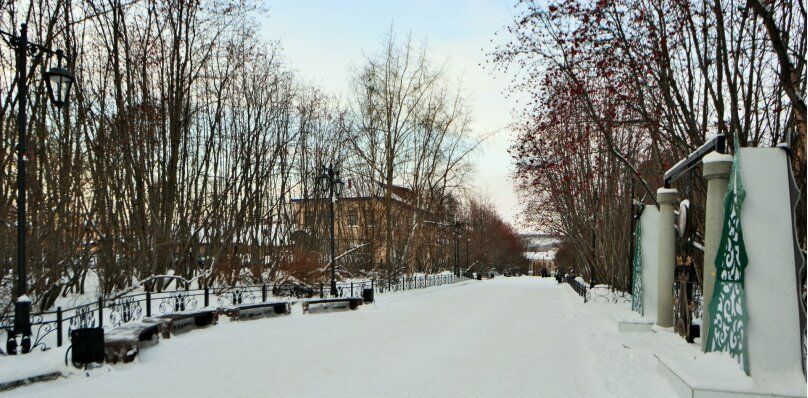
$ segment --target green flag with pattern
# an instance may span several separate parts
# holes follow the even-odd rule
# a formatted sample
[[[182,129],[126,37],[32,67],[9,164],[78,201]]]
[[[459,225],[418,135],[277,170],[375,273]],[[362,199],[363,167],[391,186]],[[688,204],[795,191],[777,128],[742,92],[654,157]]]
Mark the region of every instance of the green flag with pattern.
[[[747,334],[748,317],[744,286],[744,274],[748,261],[744,243],[741,218],[741,210],[745,195],[740,170],[740,152],[736,136],[735,143],[735,152],[727,191],[724,202],[724,222],[715,261],[716,275],[715,285],[709,310],[711,315],[706,345],[706,352],[721,351],[727,352],[741,364],[745,372],[749,374]]]

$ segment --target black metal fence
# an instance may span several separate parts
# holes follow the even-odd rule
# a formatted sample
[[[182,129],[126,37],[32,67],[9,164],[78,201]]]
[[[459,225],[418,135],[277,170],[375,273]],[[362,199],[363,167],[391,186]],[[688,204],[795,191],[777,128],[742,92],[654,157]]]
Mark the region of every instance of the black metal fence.
[[[454,283],[470,279],[464,276],[456,276],[453,274],[436,274],[433,275],[402,277],[395,280],[389,280],[385,282],[379,281],[376,287],[380,293],[414,289],[420,289]]]
[[[572,287],[572,289],[582,297],[585,304],[587,301],[587,289],[585,285],[581,282],[577,280],[575,276],[571,275],[566,275],[565,279],[566,283]]]
[[[331,296],[329,284],[305,285],[301,284],[259,285],[194,289],[180,289],[171,291],[135,293],[108,299],[102,298],[95,301],[67,308],[58,307],[54,310],[31,314],[31,351],[38,348],[44,351],[54,346],[62,346],[66,335],[68,340],[72,329],[92,327],[112,328],[128,322],[138,321],[148,317],[192,310],[212,306],[238,305],[296,298],[360,297],[364,289],[369,288],[379,293],[421,288],[459,282],[468,278],[451,275],[430,275],[425,277],[403,277],[394,282],[388,281],[383,283],[371,280],[337,283],[337,295]],[[4,331],[7,339],[14,324],[14,315],[0,317],[0,329]]]
[[[577,294],[583,298],[584,303],[590,302],[597,303],[630,303],[632,299],[631,293],[621,291],[610,286],[601,284],[588,287],[585,283],[578,280],[575,276],[569,275],[562,277],[557,277],[559,283],[567,283]]]
[[[586,301],[596,303],[631,303],[632,297],[630,293],[616,289],[610,286],[601,284],[587,288],[586,293],[587,297]]]

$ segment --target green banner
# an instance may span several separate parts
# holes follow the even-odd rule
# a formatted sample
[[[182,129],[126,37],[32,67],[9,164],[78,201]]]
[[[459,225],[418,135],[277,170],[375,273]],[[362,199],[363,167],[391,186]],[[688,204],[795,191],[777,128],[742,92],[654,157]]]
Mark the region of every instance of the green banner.
[[[635,228],[635,243],[633,265],[632,301],[632,310],[644,316],[643,293],[642,258],[642,239],[641,235],[642,231],[641,224],[641,218],[638,218],[636,227]]]
[[[719,245],[715,260],[716,274],[715,286],[709,310],[711,316],[706,345],[706,352],[717,351],[727,352],[741,364],[745,372],[749,374],[747,325],[748,319],[744,286],[744,274],[748,261],[743,238],[741,218],[741,209],[745,195],[740,170],[740,151],[735,137],[735,151],[729,183],[724,202],[724,222]]]

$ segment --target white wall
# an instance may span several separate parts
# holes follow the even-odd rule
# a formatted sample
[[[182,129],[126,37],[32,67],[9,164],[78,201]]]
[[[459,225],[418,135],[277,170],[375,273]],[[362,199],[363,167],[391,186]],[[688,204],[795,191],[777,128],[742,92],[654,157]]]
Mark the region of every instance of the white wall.
[[[643,298],[644,318],[649,322],[656,323],[657,317],[658,262],[659,224],[659,211],[654,205],[648,205],[644,209],[640,219],[642,226],[643,288]]]
[[[741,174],[746,193],[741,215],[742,229],[749,262],[746,269],[745,286],[749,318],[748,332],[750,375],[767,384],[789,384],[793,380],[800,380],[804,383],[801,367],[799,324],[793,240],[786,152],[777,148],[743,148],[741,152]]]

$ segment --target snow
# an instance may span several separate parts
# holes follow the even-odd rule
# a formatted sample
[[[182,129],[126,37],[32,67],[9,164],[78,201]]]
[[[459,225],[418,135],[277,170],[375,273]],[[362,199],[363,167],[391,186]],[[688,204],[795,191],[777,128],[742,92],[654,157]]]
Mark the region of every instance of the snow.
[[[720,352],[703,354],[689,360],[672,360],[664,356],[660,356],[660,361],[675,373],[677,378],[683,380],[695,389],[734,392],[740,392],[762,396],[770,396],[774,394],[781,396],[796,397],[805,396],[806,386],[804,382],[800,383],[799,378],[781,377],[770,380],[758,376],[754,378],[746,375],[741,368],[736,359],[732,358],[728,353]]]
[[[66,347],[62,347],[58,350],[54,349],[42,352],[37,348],[28,354],[11,356],[0,356],[0,383],[18,380],[38,375],[59,372],[65,373],[71,371],[64,364]],[[26,388],[22,388],[15,392],[20,396],[25,396],[32,397],[36,395],[27,395]]]
[[[86,372],[64,366],[59,356],[64,354],[64,347],[22,357],[0,357],[0,380],[7,380],[8,372],[21,363],[48,363],[51,369],[62,371],[69,376],[12,390],[4,397],[112,396],[117,397],[163,396],[225,397],[345,397],[368,396],[399,397],[512,397],[535,396],[558,397],[675,397],[674,391],[657,370],[657,354],[684,361],[704,357],[696,344],[689,344],[669,330],[661,329],[653,333],[618,333],[617,322],[635,318],[628,304],[583,303],[570,287],[548,278],[524,277],[476,281],[377,295],[375,303],[360,306],[357,310],[304,315],[297,304],[289,316],[234,322],[221,318],[219,325],[186,333],[143,350],[132,364],[104,365]]]
[[[627,313],[623,312],[618,313],[613,316],[613,319],[618,322],[631,323],[648,323],[653,324],[653,321],[646,318],[636,312],[632,311]]]
[[[694,360],[683,363],[679,362],[671,362],[663,358],[666,364],[676,370],[677,374],[682,375],[687,375],[687,379],[693,381],[692,387],[701,389],[716,390],[724,390],[729,387],[733,387],[740,391],[750,391],[755,390],[755,384],[752,378],[748,376],[742,371],[737,362],[727,354],[722,352],[713,352],[702,355]]]
[[[714,151],[713,151],[703,157],[702,160],[704,164],[724,162],[733,162],[733,156],[729,154],[724,154]]]
[[[657,194],[670,194],[668,193],[677,194],[678,192],[679,191],[675,188],[666,188],[662,187],[657,189]]]

